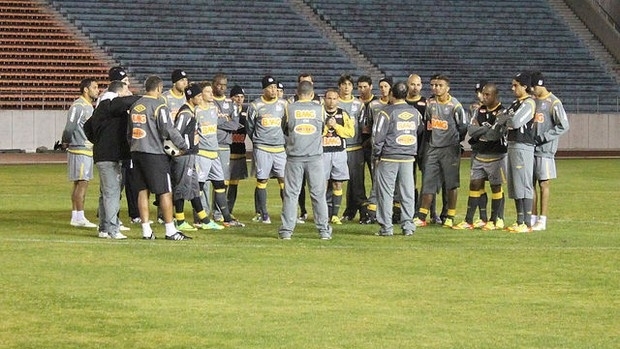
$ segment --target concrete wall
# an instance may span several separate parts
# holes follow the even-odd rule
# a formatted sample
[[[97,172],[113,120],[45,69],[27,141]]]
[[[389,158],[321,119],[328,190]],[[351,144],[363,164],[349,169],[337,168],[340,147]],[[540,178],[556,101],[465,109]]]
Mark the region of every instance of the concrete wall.
[[[56,140],[60,140],[66,119],[66,111],[40,111],[0,110],[0,149],[22,149],[33,153],[37,147],[44,146],[51,149]],[[569,114],[570,131],[560,139],[560,150],[593,150],[620,151],[620,112],[611,114]]]
[[[52,149],[56,140],[60,140],[62,135],[66,120],[66,111],[22,110],[0,110],[0,143],[0,149],[23,149],[29,152],[34,152],[37,147],[42,146]]]

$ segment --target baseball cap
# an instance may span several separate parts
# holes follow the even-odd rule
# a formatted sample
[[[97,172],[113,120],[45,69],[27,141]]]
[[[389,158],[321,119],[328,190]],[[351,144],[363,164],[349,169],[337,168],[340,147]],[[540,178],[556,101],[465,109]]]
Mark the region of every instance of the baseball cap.
[[[531,86],[531,76],[529,72],[524,71],[517,74],[513,79],[521,84],[521,85],[526,86]]]
[[[173,71],[171,75],[171,80],[173,84],[180,80],[184,78],[187,78],[187,74],[184,70],[178,69],[177,69]]]
[[[233,86],[230,92],[230,97],[232,97],[238,95],[245,95],[245,93],[242,87],[238,85],[234,85],[236,86]]]
[[[531,85],[534,86],[545,86],[544,81],[544,77],[542,73],[538,71],[534,72],[533,72],[531,76]]]
[[[484,87],[484,86],[489,82],[485,80],[481,80],[475,84],[475,92],[481,92]]]
[[[188,101],[191,98],[193,98],[202,93],[202,88],[198,85],[200,84],[192,83],[188,85],[188,86],[185,90],[185,96]]]
[[[393,84],[393,79],[390,77],[384,77],[379,80],[379,84],[381,84],[381,82],[386,82],[389,86],[390,84],[390,88]]]
[[[127,77],[127,73],[125,71],[123,67],[117,66],[118,67],[114,67],[110,68],[109,73],[109,80],[112,81],[120,81],[126,77]]]
[[[277,81],[272,76],[268,75],[263,77],[261,83],[262,83],[262,87],[263,89],[273,84],[277,84]]]

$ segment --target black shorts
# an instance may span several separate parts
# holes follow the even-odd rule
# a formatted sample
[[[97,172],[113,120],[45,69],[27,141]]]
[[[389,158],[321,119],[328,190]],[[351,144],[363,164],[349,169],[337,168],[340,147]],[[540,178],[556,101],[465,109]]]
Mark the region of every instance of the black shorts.
[[[147,189],[152,193],[157,195],[167,193],[172,191],[170,172],[170,159],[168,155],[162,154],[153,154],[138,152],[131,152],[132,164],[132,172],[131,185],[138,191]]]

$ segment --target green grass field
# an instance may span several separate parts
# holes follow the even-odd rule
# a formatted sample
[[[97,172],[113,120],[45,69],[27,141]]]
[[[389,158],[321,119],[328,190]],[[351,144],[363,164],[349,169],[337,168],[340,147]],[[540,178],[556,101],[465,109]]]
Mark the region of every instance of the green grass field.
[[[153,226],[159,240],[142,241],[139,226],[133,226],[126,241],[96,239],[96,230],[70,227],[70,183],[66,180],[65,165],[0,165],[0,267],[0,348],[487,348],[617,348],[620,341],[620,180],[619,160],[558,160],[559,179],[553,182],[548,231],[529,234],[510,234],[503,232],[465,232],[433,227],[419,228],[414,237],[383,238],[374,236],[379,227],[350,223],[335,227],[333,241],[320,241],[313,224],[298,225],[292,241],[278,241],[279,201],[276,182],[269,183],[272,226],[252,222],[254,180],[243,181],[235,214],[247,228],[195,233],[192,241],[173,242],[163,240],[163,226]],[[469,163],[464,161],[457,222],[464,217]],[[92,181],[87,199],[87,218],[95,220],[98,180]],[[514,221],[513,201],[507,201],[507,224]],[[122,217],[127,222],[124,199]]]

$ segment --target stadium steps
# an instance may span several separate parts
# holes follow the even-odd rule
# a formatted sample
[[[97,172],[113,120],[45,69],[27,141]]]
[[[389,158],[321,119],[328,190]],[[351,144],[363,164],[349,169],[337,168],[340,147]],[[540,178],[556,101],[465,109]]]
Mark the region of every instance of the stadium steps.
[[[290,0],[289,3],[292,9],[302,16],[312,25],[316,28],[349,57],[350,60],[361,70],[367,72],[371,77],[376,82],[386,74],[381,71],[358,50],[354,47],[350,41],[346,40],[344,36],[320,18],[320,16],[309,6],[302,0]]]
[[[572,10],[563,0],[548,0],[549,3],[570,27],[573,32],[583,41],[585,46],[589,49],[591,53],[604,63],[609,73],[614,75],[616,82],[620,84],[620,64],[593,34]]]
[[[473,85],[481,79],[492,79],[499,84],[505,102],[511,98],[510,80],[517,72],[525,70],[539,70],[545,73],[550,89],[566,102],[565,107],[570,112],[614,112],[618,110],[617,100],[620,95],[620,86],[600,60],[596,59],[559,17],[545,0],[528,1],[526,5],[510,0],[449,1],[445,6],[438,6],[435,0],[422,0],[406,3],[401,1],[361,2],[353,0],[303,0],[321,17],[340,32],[373,63],[388,75],[405,78],[409,72],[417,72],[425,82],[435,73],[445,73],[451,78],[451,93],[463,103],[473,98]],[[424,94],[428,95],[430,91],[425,87]],[[593,99],[592,93],[599,97]]]

